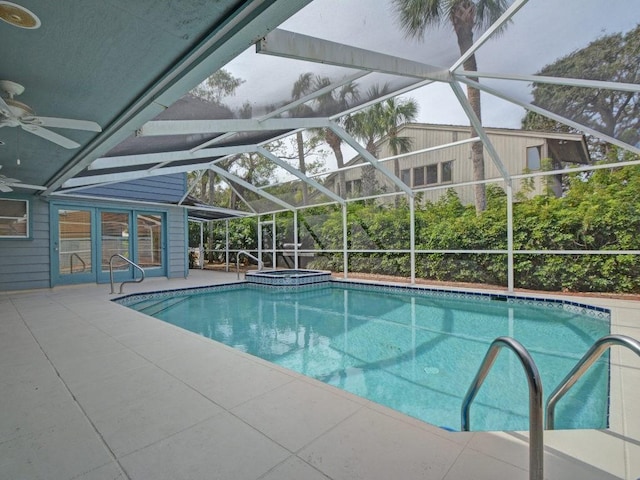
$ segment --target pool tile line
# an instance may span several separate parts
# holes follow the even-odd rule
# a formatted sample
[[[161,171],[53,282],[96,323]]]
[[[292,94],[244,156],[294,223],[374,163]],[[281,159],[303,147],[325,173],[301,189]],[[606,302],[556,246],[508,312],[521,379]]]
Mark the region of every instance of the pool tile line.
[[[249,287],[259,289],[266,289],[271,292],[281,293],[295,291],[308,291],[312,292],[316,289],[341,285],[356,290],[365,290],[375,292],[396,293],[400,292],[417,294],[439,298],[470,299],[489,302],[494,301],[500,301],[517,305],[552,308],[611,322],[611,312],[609,308],[586,304],[564,299],[530,297],[503,294],[461,291],[445,289],[437,289],[414,285],[405,285],[370,283],[350,280],[332,279],[301,285],[290,285],[257,283],[242,281],[203,287],[196,287],[171,290],[163,290],[141,293],[136,293],[113,299],[113,301],[125,306],[133,306],[138,303],[149,300],[161,300],[169,295],[175,296],[203,294]],[[273,279],[278,281],[283,279]]]

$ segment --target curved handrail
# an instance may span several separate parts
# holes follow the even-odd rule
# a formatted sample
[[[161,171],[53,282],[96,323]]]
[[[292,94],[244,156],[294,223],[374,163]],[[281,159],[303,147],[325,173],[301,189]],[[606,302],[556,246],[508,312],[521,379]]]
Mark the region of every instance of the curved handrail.
[[[134,279],[130,280],[126,280],[121,283],[118,294],[123,294],[123,287],[125,283],[140,283],[144,280],[145,276],[144,269],[137,264],[120,254],[115,254],[110,257],[109,264],[110,278],[111,290],[110,294],[114,294],[113,265],[113,259],[117,257],[123,260],[141,272],[141,279],[135,279],[135,272],[134,275]]]
[[[237,253],[236,258],[236,267],[237,279],[241,278],[240,277],[239,264],[240,266],[240,256],[243,254],[248,257],[258,262],[258,270],[261,271],[264,267],[264,263],[258,258],[252,255],[252,254],[245,250],[242,250]]]
[[[543,480],[543,451],[544,447],[543,436],[543,395],[542,382],[537,368],[531,356],[524,346],[514,339],[509,337],[498,337],[492,342],[472,383],[464,398],[461,413],[463,431],[469,431],[469,414],[470,406],[494,363],[501,348],[506,347],[512,350],[518,357],[525,371],[529,386],[529,453],[530,457],[529,466],[529,480]]]
[[[75,257],[79,259],[82,264],[82,269],[80,273],[84,272],[86,269],[86,262],[79,256],[77,252],[73,252],[70,256],[70,273],[73,273],[73,258]]]
[[[628,348],[640,356],[640,342],[628,336],[615,334],[605,336],[596,341],[565,377],[551,394],[548,399],[546,405],[546,428],[551,430],[554,429],[554,423],[555,407],[557,403],[603,353],[608,349],[615,345],[623,346]]]

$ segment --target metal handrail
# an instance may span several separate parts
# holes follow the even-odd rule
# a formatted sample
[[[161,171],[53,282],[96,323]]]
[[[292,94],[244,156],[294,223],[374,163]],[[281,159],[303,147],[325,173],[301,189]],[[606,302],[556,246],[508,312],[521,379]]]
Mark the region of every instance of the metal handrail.
[[[121,283],[118,294],[123,294],[123,287],[125,283],[140,283],[144,280],[145,276],[144,269],[134,262],[120,254],[115,254],[110,257],[109,264],[110,280],[111,290],[111,294],[115,293],[114,289],[113,270],[113,261],[115,257],[119,258],[123,260],[141,272],[141,279],[135,279],[135,271],[134,274],[134,279],[130,280],[126,280]]]
[[[529,480],[543,480],[544,449],[543,432],[543,392],[541,378],[532,357],[522,344],[510,337],[499,337],[492,342],[485,356],[478,372],[464,398],[461,413],[463,431],[469,431],[469,409],[481,386],[494,363],[501,348],[508,347],[517,355],[525,371],[529,386]]]
[[[554,423],[555,407],[557,403],[603,353],[614,345],[625,346],[640,356],[640,342],[628,336],[615,334],[605,336],[596,341],[561,382],[548,398],[546,405],[546,428],[550,430],[554,429]]]
[[[73,273],[73,258],[75,257],[79,259],[82,264],[82,269],[80,273],[84,272],[86,269],[86,264],[84,260],[75,252],[72,252],[70,256],[70,273]]]
[[[261,271],[264,267],[264,263],[258,258],[254,256],[247,251],[246,250],[242,250],[237,253],[236,258],[236,267],[237,279],[241,278],[240,277],[240,273],[239,269],[240,263],[240,256],[243,254],[248,257],[258,262],[258,270]]]

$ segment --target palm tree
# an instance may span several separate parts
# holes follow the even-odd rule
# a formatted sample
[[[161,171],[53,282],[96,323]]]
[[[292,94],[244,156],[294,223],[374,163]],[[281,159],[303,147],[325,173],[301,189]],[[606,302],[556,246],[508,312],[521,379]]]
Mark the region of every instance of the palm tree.
[[[393,0],[400,25],[408,37],[423,39],[426,31],[430,27],[436,27],[448,22],[452,25],[456,35],[460,53],[464,54],[473,44],[473,38],[474,30],[486,28],[496,21],[507,9],[509,3],[505,0]],[[484,180],[484,167],[483,146],[481,142],[477,142],[472,145],[472,159],[474,180]],[[475,88],[467,86],[467,96],[470,104],[477,117],[481,122],[481,109],[480,92]],[[482,212],[486,207],[486,193],[484,184],[475,184],[475,191],[476,212]],[[468,71],[477,71],[477,65],[475,55],[470,55],[463,64],[464,69]],[[476,130],[471,125],[471,136],[477,136]]]
[[[404,137],[398,136],[398,127],[402,124],[413,122],[417,118],[418,106],[414,99],[398,100],[394,98],[390,98],[385,101],[383,107],[385,133],[388,139],[389,145],[392,155],[396,156],[400,154],[409,152],[412,145],[412,139],[408,137]],[[394,159],[394,173],[396,177],[400,178],[400,173],[399,158]]]
[[[313,80],[311,72],[306,72],[308,73],[301,74],[293,86],[291,95],[293,100],[298,100],[313,90],[312,89]],[[304,150],[304,141],[302,131],[298,131],[296,134],[297,150],[299,165],[299,169],[303,174],[306,173],[306,168]],[[308,116],[314,112],[307,104],[300,104],[292,110],[291,114],[296,117],[301,117]],[[308,187],[306,182],[302,182],[302,200],[304,205],[307,205],[308,195]]]
[[[394,156],[411,150],[412,140],[408,137],[398,136],[398,128],[401,124],[414,121],[418,111],[418,105],[413,99],[399,100],[395,98],[390,98],[382,102],[377,103],[366,109],[349,116],[345,122],[346,129],[356,138],[365,144],[365,148],[372,156],[377,157],[377,142],[384,137],[388,138],[389,148]],[[373,167],[364,167],[362,176],[363,194],[368,195],[373,194],[374,172]],[[381,88],[377,86],[372,87],[368,92],[368,98],[379,98],[387,91],[386,85]],[[400,176],[399,159],[394,159],[394,173],[396,177]]]
[[[338,89],[332,90],[314,99],[313,104],[315,109],[308,105],[300,105],[292,111],[292,116],[309,116],[317,114],[329,116],[345,110],[355,103],[359,98],[358,88],[354,83],[350,82]],[[330,77],[315,76],[308,72],[299,76],[292,89],[292,99],[297,100],[308,94],[326,87],[332,84]],[[344,165],[344,159],[341,148],[342,139],[329,128],[313,129],[313,133],[328,145],[334,154],[338,169],[342,169]],[[346,192],[346,183],[344,174],[341,170],[338,175],[339,181],[338,193],[344,196]],[[302,134],[298,132],[298,147],[299,153],[302,140]]]

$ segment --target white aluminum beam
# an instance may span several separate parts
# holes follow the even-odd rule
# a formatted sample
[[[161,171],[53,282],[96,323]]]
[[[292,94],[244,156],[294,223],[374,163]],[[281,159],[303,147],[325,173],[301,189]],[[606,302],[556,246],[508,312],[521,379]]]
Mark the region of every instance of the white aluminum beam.
[[[510,183],[510,175],[505,167],[482,125],[472,108],[465,94],[459,84],[455,82],[449,84],[466,114],[492,159],[496,167],[500,172],[506,182]]]
[[[94,170],[114,168],[128,167],[140,165],[157,164],[168,162],[188,160],[198,160],[206,158],[217,157],[248,153],[255,151],[256,145],[239,145],[237,146],[212,148],[198,151],[193,153],[189,150],[185,151],[165,152],[146,154],[127,155],[108,157],[102,157],[95,160],[88,168],[88,170]]]
[[[299,179],[337,202],[341,204],[345,201],[333,192],[314,180],[308,177],[302,172],[276,156],[274,154],[263,147],[258,147],[256,151],[258,153],[295,176]]]
[[[182,204],[182,203],[187,197],[190,193],[195,187],[195,186],[199,184],[206,170],[201,170],[197,173],[196,177],[191,180],[191,183],[186,190],[186,191],[178,202],[178,204]]]
[[[338,43],[280,29],[274,29],[255,45],[258,53],[318,63],[329,64],[352,69],[356,69],[422,79],[443,80],[447,81],[449,72],[439,67],[355,47],[345,45]]]
[[[260,190],[250,183],[223,169],[212,164],[209,168],[221,176],[233,182],[243,186],[245,188],[265,198],[270,201],[279,205],[286,209],[291,211],[295,210],[295,207],[268,193]]]
[[[367,161],[388,178],[402,191],[406,193],[409,197],[413,197],[414,193],[410,187],[408,186],[388,170],[369,152],[354,138],[350,135],[340,126],[336,123],[332,121],[331,129],[357,152],[361,157]]]
[[[231,119],[209,120],[168,120],[148,122],[138,130],[138,136],[184,135],[197,134],[205,134],[221,132],[244,132],[259,131],[292,130],[302,128],[327,128],[329,121],[324,118],[274,118],[262,121],[255,119]]]
[[[640,84],[584,79],[546,76],[536,75],[507,74],[487,72],[459,71],[454,74],[454,77],[465,77],[488,78],[503,80],[523,81],[528,82],[587,88],[603,89],[632,92],[640,92]]]
[[[610,143],[637,154],[640,154],[640,148],[636,147],[579,123],[529,103],[522,101],[495,89],[471,80],[460,77],[459,80],[464,83],[491,94],[497,97],[520,106],[525,109],[542,115],[549,118],[606,141]]]
[[[101,183],[116,183],[144,178],[198,170],[211,168],[210,162],[207,163],[184,165],[173,167],[167,167],[151,171],[149,170],[142,170],[107,174],[103,174],[71,178],[64,182],[63,188],[83,186],[86,185],[93,185]]]

